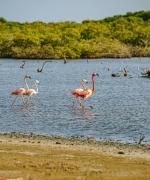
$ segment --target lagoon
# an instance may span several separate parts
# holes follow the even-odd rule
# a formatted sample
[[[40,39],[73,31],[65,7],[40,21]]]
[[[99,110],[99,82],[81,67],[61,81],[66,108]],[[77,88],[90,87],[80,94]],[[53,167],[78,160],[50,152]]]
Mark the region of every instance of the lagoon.
[[[37,68],[41,67],[43,60],[27,60],[24,69],[18,68],[22,64],[22,60],[5,59],[1,59],[0,68],[0,133],[10,132],[31,133],[45,135],[63,136],[67,137],[74,136],[90,137],[98,139],[134,143],[138,142],[141,135],[145,136],[143,143],[150,144],[150,107],[149,109],[150,100],[149,89],[150,79],[140,77],[141,72],[146,68],[150,68],[150,58],[132,58],[130,59],[111,59],[89,60],[88,62],[85,60],[70,61],[66,64],[59,60],[54,60],[46,64],[42,73],[37,73]],[[30,75],[34,79],[38,79],[40,82],[38,95],[33,97],[32,101],[33,103],[28,106],[22,105],[22,99],[18,99],[13,107],[10,107],[14,98],[10,96],[10,93],[17,88],[25,86],[24,85],[23,79],[26,74]],[[91,88],[91,75],[93,71],[99,73],[100,77],[95,79],[95,94],[85,102],[85,109],[80,108],[78,104],[72,106],[74,99],[70,93],[73,89],[81,87],[81,81],[83,78],[88,80],[90,82],[86,85]],[[122,70],[125,66],[129,72],[130,77],[112,77],[110,73]],[[91,104],[93,108],[90,108]]]

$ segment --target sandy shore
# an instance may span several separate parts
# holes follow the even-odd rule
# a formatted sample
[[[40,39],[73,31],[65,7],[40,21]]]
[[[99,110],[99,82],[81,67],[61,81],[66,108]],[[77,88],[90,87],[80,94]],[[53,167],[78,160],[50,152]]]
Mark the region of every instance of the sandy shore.
[[[21,180],[38,180],[61,179],[100,179],[104,180],[137,179],[135,180],[142,179],[146,180],[150,179],[150,145],[138,145],[124,144],[112,142],[100,142],[93,139],[83,139],[76,137],[65,138],[59,137],[36,136],[32,134],[30,135],[21,134],[13,133],[8,134],[0,134],[0,180],[12,179]]]

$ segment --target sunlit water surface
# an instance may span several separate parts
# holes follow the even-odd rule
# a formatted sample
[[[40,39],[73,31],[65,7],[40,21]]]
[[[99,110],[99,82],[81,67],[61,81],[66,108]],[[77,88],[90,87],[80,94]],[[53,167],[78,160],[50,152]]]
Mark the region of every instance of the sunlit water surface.
[[[146,78],[141,78],[140,75],[144,68],[150,68],[150,58],[135,58],[133,59],[108,59],[94,60],[87,62],[86,60],[70,61],[66,64],[61,61],[53,61],[47,63],[42,73],[37,73],[37,68],[42,66],[43,61],[39,60],[28,60],[25,65],[24,69],[18,68],[22,64],[22,60],[16,60],[0,59],[0,132],[11,132],[30,133],[46,135],[67,136],[76,136],[93,137],[97,139],[112,140],[124,142],[129,142],[133,143],[138,141],[141,135],[145,136],[143,143],[150,143],[150,79]],[[32,104],[23,105],[21,98],[18,98],[13,107],[11,107],[14,97],[10,97],[10,93],[17,88],[25,86],[23,81],[25,73],[31,76],[33,80],[38,79],[40,82],[38,95],[34,96],[32,100]],[[88,87],[91,88],[91,76],[92,72],[97,72],[100,76],[99,78],[95,78],[95,94],[85,102],[85,109],[81,108],[77,102],[73,108],[73,103],[74,99],[71,94],[71,90],[81,87],[81,81],[83,78],[89,80]],[[127,67],[130,77],[111,77],[111,72],[117,72],[125,67]],[[30,87],[32,83],[30,79],[29,83]],[[94,108],[90,108],[91,105]]]

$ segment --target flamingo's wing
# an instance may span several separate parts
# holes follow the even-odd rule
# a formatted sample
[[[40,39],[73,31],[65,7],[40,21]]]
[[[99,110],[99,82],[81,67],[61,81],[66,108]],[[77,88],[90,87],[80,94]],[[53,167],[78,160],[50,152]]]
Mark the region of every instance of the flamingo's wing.
[[[91,96],[92,94],[92,90],[90,89],[82,90],[84,89],[74,89],[76,90],[72,91],[72,95],[77,96],[75,97],[79,97],[85,99]]]
[[[92,91],[89,89],[82,91],[79,96],[84,99],[85,99],[89,97],[92,95]]]
[[[27,96],[32,96],[34,94],[35,90],[33,89],[27,89],[24,95]]]
[[[72,91],[71,90],[71,94],[77,97],[80,96],[80,95],[83,91],[83,89],[79,88],[81,89],[76,89]]]
[[[21,96],[25,93],[25,89],[24,88],[20,88],[18,89],[17,89],[11,93],[11,95],[20,96]]]
[[[86,89],[88,90],[85,90],[79,93],[79,97],[84,98],[82,99],[86,99],[92,95],[93,93],[91,89]]]

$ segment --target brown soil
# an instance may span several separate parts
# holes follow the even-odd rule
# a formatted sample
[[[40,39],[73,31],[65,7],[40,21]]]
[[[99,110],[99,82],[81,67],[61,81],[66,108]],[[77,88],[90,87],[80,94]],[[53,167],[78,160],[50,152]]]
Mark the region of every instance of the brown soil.
[[[122,180],[131,179],[142,180],[140,179],[146,180],[150,179],[150,145],[135,145],[125,144],[110,142],[99,142],[94,139],[67,138],[53,137],[27,135],[13,133],[9,134],[0,134],[0,180],[39,180],[62,179],[66,180],[79,179],[87,179],[91,180],[95,179],[100,180]]]

